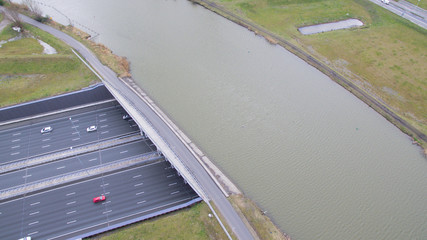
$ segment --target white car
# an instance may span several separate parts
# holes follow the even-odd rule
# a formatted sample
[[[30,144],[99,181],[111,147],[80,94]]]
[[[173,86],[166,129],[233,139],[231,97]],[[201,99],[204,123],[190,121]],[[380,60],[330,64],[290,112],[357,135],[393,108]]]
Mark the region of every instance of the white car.
[[[93,125],[91,126],[90,126],[87,128],[87,132],[92,132],[97,130],[97,126]]]
[[[41,130],[42,135],[43,133],[47,133],[53,131],[53,128],[51,126],[47,126],[49,127],[46,127],[42,129]]]
[[[389,0],[381,0],[381,2],[385,4],[389,4]]]
[[[132,118],[127,114],[123,115],[122,118],[124,120],[128,120]]]

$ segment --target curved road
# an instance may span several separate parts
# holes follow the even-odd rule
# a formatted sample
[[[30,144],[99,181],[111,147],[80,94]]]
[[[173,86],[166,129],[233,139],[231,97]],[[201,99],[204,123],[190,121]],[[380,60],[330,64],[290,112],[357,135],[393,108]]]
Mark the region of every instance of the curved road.
[[[150,107],[122,82],[117,78],[117,74],[100,62],[95,55],[86,48],[83,44],[66,34],[49,26],[38,22],[26,16],[21,15],[21,19],[25,22],[41,29],[51,34],[60,39],[79,52],[99,74],[103,78],[102,80],[113,86],[116,89],[134,106],[138,107],[139,112],[144,113],[145,117],[150,121],[152,125],[169,145],[173,147],[174,152],[193,174],[198,181],[205,192],[218,210],[232,229],[237,238],[244,240],[254,239],[247,227],[218,187],[205,170],[196,159],[175,134]],[[5,9],[0,7],[0,10]]]

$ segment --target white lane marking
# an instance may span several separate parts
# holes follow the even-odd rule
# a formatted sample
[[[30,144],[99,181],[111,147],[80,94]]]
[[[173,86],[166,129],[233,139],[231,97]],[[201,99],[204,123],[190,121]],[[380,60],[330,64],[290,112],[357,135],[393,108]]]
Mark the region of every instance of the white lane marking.
[[[37,193],[35,193],[31,196],[35,196],[45,194],[49,192],[56,191],[59,189],[63,189],[66,188],[80,184],[93,181],[99,179],[103,178],[101,177],[95,177],[97,178],[86,180],[84,180],[79,182],[64,186],[53,189],[52,189]],[[119,172],[113,173],[110,175],[108,176],[112,176],[138,170],[148,166],[151,166],[156,164],[158,163],[151,163],[146,165],[137,167],[130,169],[124,170]],[[20,200],[21,200],[21,198],[19,199],[7,200],[1,204],[13,202]],[[103,195],[106,195],[110,193],[111,192],[108,192]]]
[[[2,214],[0,211],[0,216]]]
[[[12,142],[17,142],[21,140],[19,139],[14,139],[16,140],[12,140]]]
[[[110,184],[108,183],[104,183],[106,184],[101,184],[100,187],[108,186]]]
[[[170,174],[172,175],[168,175],[167,178],[169,178],[175,176],[175,174]]]
[[[140,192],[136,193],[136,195],[139,195],[145,193],[143,192]]]
[[[100,133],[103,134],[110,132],[108,131],[105,131],[103,132]]]
[[[102,205],[104,205],[110,203],[112,201],[106,201],[108,202],[103,202]]]
[[[77,222],[77,220],[74,220],[66,223],[68,224],[66,225],[71,224]]]
[[[72,120],[72,123],[79,122],[78,118],[77,120]]]
[[[68,215],[76,212],[76,210],[69,212],[65,213]]]
[[[167,186],[172,186],[177,184],[177,182],[175,182],[170,184]]]
[[[72,135],[78,134],[80,132],[73,132]]]
[[[66,194],[66,196],[70,196],[75,194],[75,192],[70,193]]]
[[[30,223],[27,225],[33,225],[39,223],[39,221],[35,221],[35,222]]]
[[[25,175],[21,178],[27,178],[33,176],[29,174],[30,175]]]
[[[76,138],[72,139],[72,141],[76,141],[81,139],[79,138]]]
[[[137,178],[143,176],[141,175],[137,175],[135,176],[131,177],[133,178]]]
[[[36,203],[31,203],[30,206],[34,206],[35,205],[40,204],[40,202],[34,202]]]
[[[17,136],[21,134],[22,133],[17,133],[13,134],[13,136]]]
[[[80,125],[75,125],[70,128],[78,128],[79,126]]]
[[[133,127],[137,126],[137,124],[133,124],[133,125],[130,126]]]
[[[68,202],[67,205],[70,205],[76,203],[76,201],[71,201],[73,202]]]
[[[58,167],[57,170],[59,170],[65,168],[65,166],[60,166],[62,167]]]
[[[109,126],[107,125],[104,125],[100,126],[100,128],[104,128]]]
[[[32,215],[38,214],[40,212],[38,211],[28,214],[31,216]]]
[[[89,162],[97,160],[97,158],[93,158],[93,159],[88,160]]]
[[[112,212],[112,210],[109,210],[104,212],[102,213],[105,214]]]
[[[30,236],[38,233],[38,231],[36,231],[34,232],[27,234]]]
[[[20,145],[16,145],[16,146],[11,147],[12,149],[20,147]]]
[[[97,115],[101,117],[107,115],[104,113],[102,114]]]
[[[42,148],[46,148],[51,146],[49,145],[46,145],[42,146]]]
[[[145,200],[143,201],[137,202],[137,204],[141,204],[147,202]]]
[[[49,138],[41,140],[44,142],[45,141],[49,141],[51,139]]]
[[[135,187],[143,185],[143,183],[139,183],[134,185]]]
[[[174,191],[176,192],[172,192],[171,195],[173,195],[180,192],[181,191]]]
[[[99,120],[99,122],[104,122],[108,120],[106,119],[103,119]]]
[[[123,151],[121,151],[120,154],[127,153],[129,151],[127,150]]]
[[[14,155],[20,154],[19,153],[21,152],[17,152],[9,154],[13,156]]]

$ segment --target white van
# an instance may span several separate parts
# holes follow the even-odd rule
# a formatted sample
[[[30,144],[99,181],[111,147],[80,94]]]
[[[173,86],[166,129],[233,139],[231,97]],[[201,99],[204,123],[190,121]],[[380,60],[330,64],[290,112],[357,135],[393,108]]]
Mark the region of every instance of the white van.
[[[381,0],[381,2],[388,5],[389,4],[389,0]]]

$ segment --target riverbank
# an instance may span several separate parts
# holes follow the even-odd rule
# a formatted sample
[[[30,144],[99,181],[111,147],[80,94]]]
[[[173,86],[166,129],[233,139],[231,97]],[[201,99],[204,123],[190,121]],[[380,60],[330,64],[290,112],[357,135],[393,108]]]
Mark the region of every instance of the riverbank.
[[[295,34],[297,28],[289,30],[290,26],[284,24],[280,20],[280,14],[277,16],[269,16],[264,22],[263,27],[257,23],[263,15],[272,11],[262,9],[258,9],[256,5],[252,5],[242,2],[234,5],[230,2],[225,3],[216,1],[198,0],[189,0],[192,2],[200,5],[244,27],[258,35],[263,36],[269,43],[280,45],[322,72],[349,91],[379,113],[403,132],[410,136],[415,144],[417,144],[424,148],[424,154],[427,154],[427,130],[424,117],[425,115],[425,102],[418,97],[411,99],[410,105],[408,102],[411,94],[418,94],[411,90],[404,90],[404,93],[400,92],[395,93],[396,87],[393,91],[394,97],[381,93],[388,87],[372,87],[375,85],[384,84],[384,76],[372,76],[372,71],[366,74],[369,78],[379,82],[367,82],[367,77],[363,77],[365,69],[372,69],[372,65],[364,66],[366,62],[359,66],[352,64],[354,69],[359,69],[356,74],[346,67],[342,66],[337,70],[337,64],[331,64],[335,62],[347,62],[347,65],[351,65],[351,60],[333,59],[338,56],[328,58],[324,50],[336,53],[330,49],[322,48],[322,55],[313,48],[314,44],[320,44],[311,38],[307,39],[303,39]],[[372,70],[375,72],[388,75],[392,73],[401,78],[398,72],[403,72],[401,65],[393,68],[388,72]],[[418,89],[423,89],[422,78],[415,83],[408,83],[405,77],[406,85],[413,86],[419,86]],[[339,46],[329,43],[333,40],[329,38],[326,42],[329,48],[333,46]],[[362,3],[363,7],[370,8],[369,3]],[[274,27],[274,31],[267,29],[265,25]],[[358,59],[350,52],[349,58]],[[419,94],[424,95],[426,91],[418,90]],[[375,16],[363,16],[367,19],[377,17]],[[404,106],[412,106],[411,109],[405,109]],[[389,14],[381,11],[381,16]],[[307,16],[304,16],[305,21],[310,21]],[[360,41],[357,46],[361,46],[364,41]],[[394,22],[397,16],[391,16]],[[367,23],[368,27],[373,25],[373,23]],[[325,42],[321,36],[316,38],[318,38]],[[417,114],[410,113],[412,111],[417,112]],[[274,15],[279,10],[275,9]],[[283,26],[280,30],[276,27]],[[417,32],[419,28],[414,27]],[[330,22],[336,19],[329,19]],[[311,46],[306,44],[311,42]],[[391,105],[396,105],[392,109]],[[338,54],[344,54],[343,51]],[[354,47],[357,45],[350,45]]]

